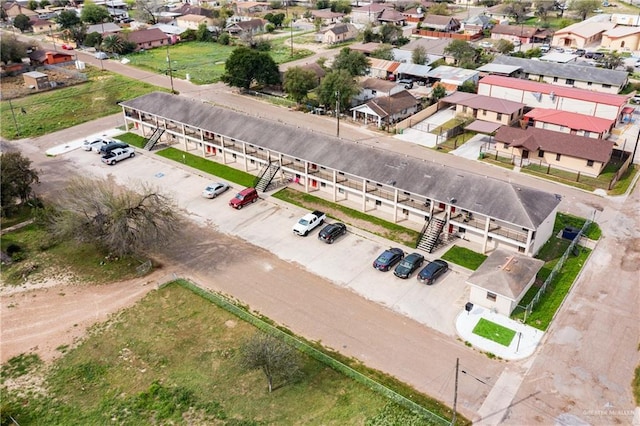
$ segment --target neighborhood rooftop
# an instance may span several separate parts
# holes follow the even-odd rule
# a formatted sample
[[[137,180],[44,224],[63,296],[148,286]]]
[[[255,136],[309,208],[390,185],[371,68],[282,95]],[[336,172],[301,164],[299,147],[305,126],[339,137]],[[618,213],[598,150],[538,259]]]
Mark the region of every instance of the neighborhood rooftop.
[[[391,152],[281,123],[243,114],[180,96],[157,92],[120,103],[121,105],[228,137],[281,153],[376,182],[394,186],[400,190],[455,204],[457,208],[479,213],[530,229],[536,229],[558,205],[560,200],[553,194],[452,168],[433,162]]]
[[[473,93],[459,92],[454,92],[454,93],[442,99],[442,102],[457,104],[480,110],[494,111],[494,112],[506,114],[511,114],[524,108],[527,104],[490,97],[482,95],[477,95]]]

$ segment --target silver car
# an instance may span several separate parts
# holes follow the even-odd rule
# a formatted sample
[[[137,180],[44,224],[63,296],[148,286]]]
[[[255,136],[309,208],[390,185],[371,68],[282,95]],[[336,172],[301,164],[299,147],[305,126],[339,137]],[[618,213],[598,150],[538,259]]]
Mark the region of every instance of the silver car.
[[[212,199],[223,193],[229,189],[229,185],[225,183],[212,183],[208,185],[202,192],[202,197]]]
[[[85,151],[90,151],[94,150],[94,151],[98,152],[101,146],[108,144],[110,141],[106,139],[99,137],[95,137],[93,138],[85,139],[82,146]]]

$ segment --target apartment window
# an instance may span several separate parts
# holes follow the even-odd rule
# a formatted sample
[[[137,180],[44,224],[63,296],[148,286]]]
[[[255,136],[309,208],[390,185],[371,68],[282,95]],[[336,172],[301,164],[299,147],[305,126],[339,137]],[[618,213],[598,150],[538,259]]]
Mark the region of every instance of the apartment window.
[[[585,138],[586,137],[590,137],[590,132],[586,131],[584,133]]]
[[[561,157],[561,154],[557,153],[556,156],[556,161],[560,161]]]
[[[602,84],[602,87],[605,88],[610,88],[613,87],[609,84]]]
[[[371,90],[372,95],[375,96],[377,92],[375,91],[377,90]]]
[[[402,212],[404,215],[408,215],[409,213],[408,209],[403,209]]]
[[[518,247],[518,252],[521,253],[525,253],[525,248],[523,247]]]
[[[338,192],[342,194],[345,192],[343,188],[338,188]]]
[[[320,185],[322,188],[325,188],[327,184],[325,182],[321,182]]]
[[[594,161],[592,160],[587,160],[587,167],[593,167],[594,163]]]
[[[587,82],[587,86],[592,86],[593,83],[591,82]]]
[[[501,120],[502,118],[502,113],[498,113],[497,116],[497,120]]]
[[[503,146],[504,149],[508,149],[508,143],[504,143]]]
[[[496,294],[491,292],[487,292],[486,299],[487,297],[487,300],[494,302],[497,300],[497,296]]]
[[[546,153],[542,150],[539,150],[538,152],[538,156],[539,158],[543,158],[544,157],[544,153]]]
[[[575,80],[571,79],[566,79],[566,84],[569,85],[573,85],[575,84]]]
[[[463,106],[462,111],[462,112],[466,114],[467,112],[467,106]]]
[[[378,206],[382,205],[382,204],[381,200],[375,200],[375,205]]]
[[[558,77],[554,77],[553,80],[554,83],[558,82]]]
[[[486,110],[482,110],[482,115],[485,116],[487,115],[487,111]]]

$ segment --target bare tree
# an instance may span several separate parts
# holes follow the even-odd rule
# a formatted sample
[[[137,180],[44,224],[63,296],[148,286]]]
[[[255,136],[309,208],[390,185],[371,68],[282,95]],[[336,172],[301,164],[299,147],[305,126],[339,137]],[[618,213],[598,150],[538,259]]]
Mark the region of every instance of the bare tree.
[[[273,384],[276,380],[283,384],[296,378],[300,373],[300,369],[297,351],[282,341],[272,336],[260,332],[257,333],[244,344],[241,349],[241,364],[244,368],[251,369],[261,369],[267,378],[269,392],[275,389]]]
[[[105,180],[97,181],[82,177],[72,180],[49,218],[52,234],[57,237],[66,238],[70,237],[83,242],[94,242],[114,255],[142,254],[158,247],[174,238],[179,230],[180,221],[174,201],[149,186],[141,185],[137,191],[117,187],[114,183]]]
[[[158,14],[162,11],[164,6],[164,2],[159,0],[136,0],[135,3],[136,7],[135,10],[136,17],[139,21],[154,25],[158,23]]]

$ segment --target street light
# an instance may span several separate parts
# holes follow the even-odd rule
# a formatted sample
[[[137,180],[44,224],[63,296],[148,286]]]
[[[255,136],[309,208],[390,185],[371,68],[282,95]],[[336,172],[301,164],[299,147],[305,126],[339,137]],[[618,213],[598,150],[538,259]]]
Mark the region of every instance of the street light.
[[[339,127],[340,107],[340,91],[336,91],[335,93],[336,99],[336,137],[339,137]]]
[[[172,63],[171,63],[169,47],[170,43],[168,43],[167,46],[167,60],[169,75],[170,79],[171,91],[172,94],[175,94],[173,81],[172,68]]]

